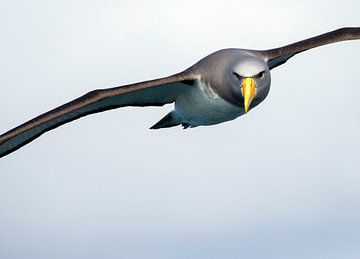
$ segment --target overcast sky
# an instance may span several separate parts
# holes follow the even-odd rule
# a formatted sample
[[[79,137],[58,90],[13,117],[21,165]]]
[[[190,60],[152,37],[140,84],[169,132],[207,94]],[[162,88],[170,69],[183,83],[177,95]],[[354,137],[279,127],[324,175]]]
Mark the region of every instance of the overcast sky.
[[[171,109],[171,105],[160,108],[124,108],[86,117],[47,133],[28,145],[0,160],[0,258],[9,258],[241,258],[354,258],[360,255],[360,109],[359,94],[360,40],[329,45],[300,54],[272,72],[272,87],[266,100],[248,114],[233,121],[215,126],[183,130],[179,127],[155,131],[147,129]],[[0,129],[2,133],[33,117],[96,88],[105,88],[169,75],[181,71],[215,50],[230,47],[261,49],[273,48],[344,26],[360,26],[359,1],[197,1],[69,1],[21,0],[0,2]]]

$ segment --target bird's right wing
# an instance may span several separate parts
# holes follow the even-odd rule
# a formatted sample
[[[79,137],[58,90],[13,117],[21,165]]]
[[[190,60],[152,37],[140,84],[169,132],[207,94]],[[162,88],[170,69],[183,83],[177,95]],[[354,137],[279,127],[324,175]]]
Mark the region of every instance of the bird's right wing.
[[[176,97],[191,86],[196,77],[191,72],[187,71],[168,77],[117,87],[92,91],[76,99],[56,108],[37,117],[5,133],[0,136],[0,158],[18,149],[48,131],[66,123],[87,115],[125,106],[160,106],[175,101]]]
[[[259,52],[265,57],[270,69],[274,68],[285,63],[289,59],[295,55],[306,50],[324,45],[342,41],[360,39],[360,27],[354,27],[350,28],[343,28],[328,32],[320,35],[278,48],[262,51]]]

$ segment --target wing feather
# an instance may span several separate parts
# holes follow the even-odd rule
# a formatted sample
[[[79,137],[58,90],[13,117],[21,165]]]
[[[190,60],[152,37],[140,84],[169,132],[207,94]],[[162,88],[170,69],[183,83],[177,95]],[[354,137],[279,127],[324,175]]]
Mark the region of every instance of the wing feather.
[[[306,50],[324,45],[333,43],[341,41],[352,40],[360,39],[360,27],[349,27],[347,28],[342,28],[329,32],[320,35],[278,48],[262,51],[261,52],[264,56],[267,61],[270,68],[271,69],[283,64],[289,59],[295,55]]]
[[[0,158],[18,149],[46,132],[59,126],[84,116],[95,113],[126,106],[160,106],[175,101],[176,97],[192,85],[188,82],[192,82],[196,78],[189,72],[187,71],[168,77],[117,87],[105,89],[95,90],[41,115],[1,135],[0,136]]]

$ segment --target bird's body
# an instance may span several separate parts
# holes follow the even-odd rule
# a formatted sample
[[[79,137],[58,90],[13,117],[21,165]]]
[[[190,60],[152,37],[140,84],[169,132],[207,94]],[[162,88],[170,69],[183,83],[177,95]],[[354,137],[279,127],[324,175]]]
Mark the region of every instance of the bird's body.
[[[218,124],[227,121],[232,120],[244,114],[245,110],[241,98],[240,84],[232,73],[228,74],[226,71],[230,70],[234,73],[241,74],[242,77],[254,77],[261,72],[266,71],[267,75],[261,80],[262,86],[265,90],[258,100],[254,102],[249,109],[254,107],[264,100],[269,90],[270,84],[270,74],[263,58],[258,52],[249,50],[239,49],[223,49],[209,55],[204,58],[187,70],[195,76],[191,83],[192,87],[188,88],[175,99],[175,109],[170,113],[172,117],[167,117],[171,121],[164,121],[151,127],[157,129],[182,124],[184,128]],[[224,73],[228,76],[224,77]]]
[[[59,126],[87,115],[125,106],[161,106],[168,103],[175,103],[174,109],[151,128],[156,129],[181,125],[185,128],[217,124],[234,119],[246,113],[261,103],[269,93],[271,80],[270,70],[282,64],[295,55],[312,48],[340,41],[360,39],[360,28],[343,28],[279,48],[261,51],[240,49],[226,49],[215,52],[202,59],[194,65],[180,73],[168,77],[117,87],[92,91],[72,101],[39,116],[7,132],[0,136],[0,158],[18,149],[46,132]]]
[[[212,125],[235,119],[236,118],[244,113],[244,107],[236,106],[230,103],[217,94],[212,87],[208,85],[200,79],[195,84],[193,88],[189,89],[184,93],[178,96],[175,102],[175,107],[174,111],[179,118],[181,124],[185,126],[187,125],[193,127],[204,125]]]

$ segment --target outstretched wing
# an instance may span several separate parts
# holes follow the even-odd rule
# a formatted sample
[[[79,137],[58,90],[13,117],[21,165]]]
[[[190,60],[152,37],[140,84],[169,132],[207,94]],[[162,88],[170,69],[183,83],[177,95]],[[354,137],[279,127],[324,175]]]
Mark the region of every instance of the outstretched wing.
[[[168,77],[117,87],[92,91],[76,99],[56,108],[37,117],[7,132],[0,136],[0,158],[18,149],[46,132],[59,126],[84,116],[95,113],[126,106],[160,106],[175,101],[176,97],[191,86],[191,82],[196,79],[188,70],[184,72]]]
[[[281,47],[264,51],[260,51],[264,56],[268,63],[270,69],[274,68],[285,63],[289,59],[295,55],[306,50],[324,45],[342,41],[360,39],[360,27],[356,27],[352,28],[343,28],[339,29],[307,39],[288,45]]]

